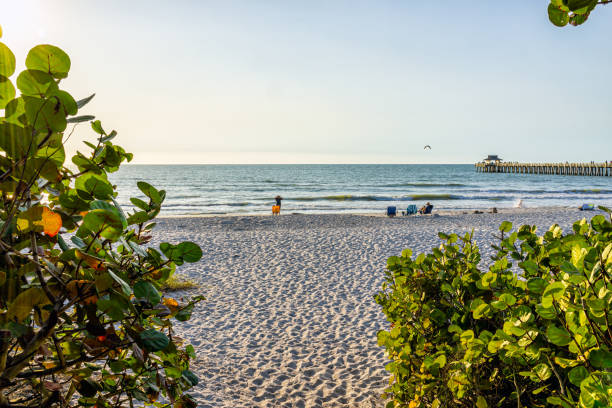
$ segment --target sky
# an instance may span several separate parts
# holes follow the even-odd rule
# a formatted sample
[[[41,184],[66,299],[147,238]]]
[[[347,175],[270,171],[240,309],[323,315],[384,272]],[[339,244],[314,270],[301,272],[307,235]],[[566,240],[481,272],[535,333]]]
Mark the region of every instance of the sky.
[[[612,6],[598,6],[584,26],[557,28],[547,21],[547,0],[495,1],[361,1],[357,0],[259,1],[53,0],[0,0],[2,39],[15,53],[21,70],[28,50],[38,43],[54,44],[71,55],[72,70],[61,86],[78,99],[95,92],[97,96],[82,112],[96,115],[106,129],[119,131],[115,142],[136,155],[133,163],[473,163],[492,153],[510,161],[612,161],[612,46]],[[82,124],[71,138],[68,151],[86,150],[80,140],[94,140],[92,131]]]

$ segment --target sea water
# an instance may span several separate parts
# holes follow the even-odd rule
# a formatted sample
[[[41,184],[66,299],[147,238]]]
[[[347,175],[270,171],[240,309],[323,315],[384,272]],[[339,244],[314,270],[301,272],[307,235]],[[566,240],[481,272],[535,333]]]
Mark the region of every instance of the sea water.
[[[584,203],[612,206],[612,177],[560,176],[554,175],[504,174],[477,173],[473,165],[344,165],[125,165],[117,172],[110,175],[110,181],[118,186],[118,201],[129,209],[131,197],[143,197],[135,183],[145,181],[167,192],[161,215],[253,214],[270,213],[276,195],[282,195],[282,212],[313,213],[381,213],[390,205],[397,206],[399,212],[412,203],[419,207],[430,201],[434,206],[434,210],[465,210],[514,207],[520,199],[524,207],[564,206],[577,207]]]

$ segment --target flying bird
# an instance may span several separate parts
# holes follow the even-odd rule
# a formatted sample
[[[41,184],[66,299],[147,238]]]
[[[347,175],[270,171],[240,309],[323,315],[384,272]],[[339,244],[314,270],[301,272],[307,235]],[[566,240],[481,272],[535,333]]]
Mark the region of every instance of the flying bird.
[[[430,145],[426,145],[425,144],[424,149],[430,149],[431,151],[431,146]]]

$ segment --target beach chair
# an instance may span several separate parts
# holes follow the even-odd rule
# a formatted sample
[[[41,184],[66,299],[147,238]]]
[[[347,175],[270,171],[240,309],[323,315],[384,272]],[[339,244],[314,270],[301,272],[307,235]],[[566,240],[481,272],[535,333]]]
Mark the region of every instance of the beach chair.
[[[390,217],[392,217],[396,216],[396,207],[394,206],[388,206],[387,209],[386,215]]]
[[[595,210],[595,208],[594,204],[583,204],[579,209],[582,211],[590,211]]]
[[[417,213],[417,209],[416,205],[413,204],[408,206],[405,213],[403,211],[402,213],[407,216],[408,215],[413,215]]]
[[[424,211],[419,210],[419,213],[422,214],[430,214],[432,213],[433,205],[430,204],[430,205],[425,206],[425,207]]]

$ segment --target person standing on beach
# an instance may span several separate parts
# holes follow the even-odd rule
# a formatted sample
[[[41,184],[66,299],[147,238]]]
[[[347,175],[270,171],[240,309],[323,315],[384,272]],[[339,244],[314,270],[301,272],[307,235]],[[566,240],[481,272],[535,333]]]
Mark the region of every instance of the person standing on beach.
[[[277,195],[275,198],[276,204],[279,208],[279,212],[280,210],[282,198],[280,195]]]

